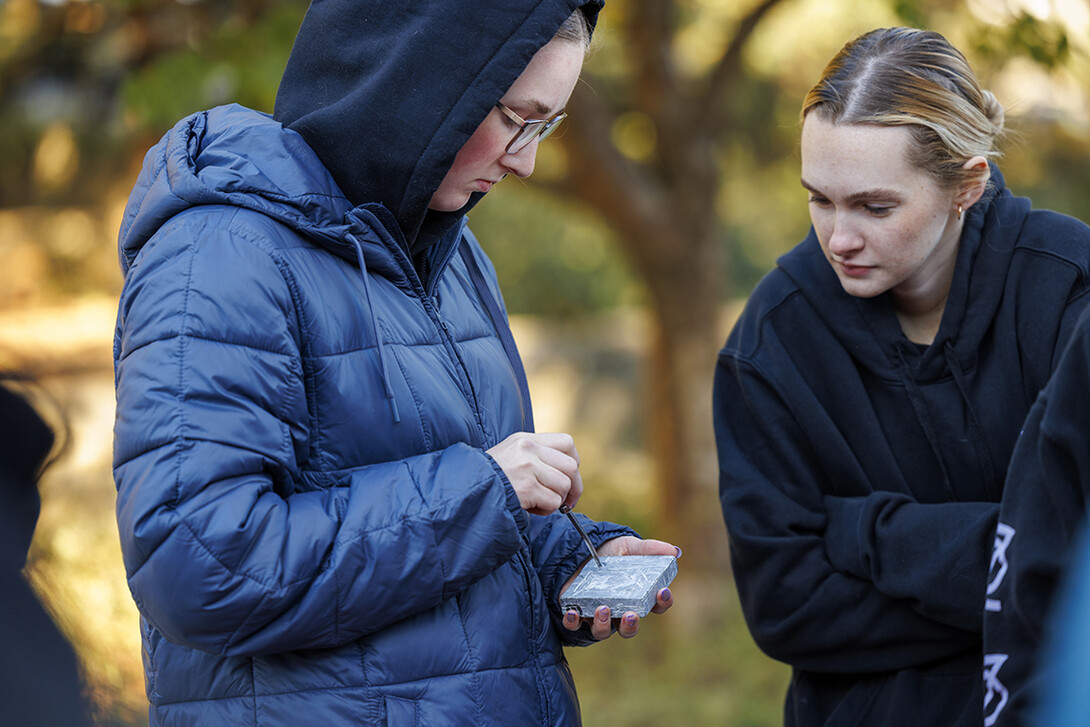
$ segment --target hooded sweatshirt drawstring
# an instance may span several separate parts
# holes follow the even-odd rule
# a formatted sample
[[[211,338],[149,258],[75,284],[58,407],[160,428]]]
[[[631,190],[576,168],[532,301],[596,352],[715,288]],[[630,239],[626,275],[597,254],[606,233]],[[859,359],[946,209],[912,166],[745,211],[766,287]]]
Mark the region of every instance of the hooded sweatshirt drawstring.
[[[952,500],[958,499],[946,464],[941,454],[942,450],[935,427],[922,394],[912,375],[901,346],[896,346],[896,351],[900,363],[901,379],[905,385],[907,394],[918,421],[936,458],[944,480],[944,487],[948,497]]]
[[[349,233],[347,236],[354,246],[356,253],[373,331],[379,356],[385,394],[391,408],[393,423],[399,423],[400,419],[395,397],[393,393],[386,361],[385,348],[382,335],[379,329],[377,317],[370,290],[370,276],[368,275],[361,243],[357,240],[355,236]]]
[[[969,420],[970,433],[979,456],[987,468],[992,483],[1001,482],[1001,478],[982,434],[982,427],[967,391],[964,375],[952,343],[947,341],[944,347],[945,360],[965,405]],[[998,499],[1000,492],[995,490],[994,494]]]
[[[969,426],[969,433],[976,451],[993,483],[997,481],[997,473],[994,461],[981,435],[982,428],[968,393],[964,375],[952,344],[947,341],[943,349],[946,364],[966,409]],[[898,346],[897,353],[902,370],[902,379],[905,384],[907,393],[918,420],[936,457],[944,479],[945,489],[952,500],[958,500],[955,488],[941,454],[942,449],[939,445],[938,436],[922,394],[911,374],[902,350]]]

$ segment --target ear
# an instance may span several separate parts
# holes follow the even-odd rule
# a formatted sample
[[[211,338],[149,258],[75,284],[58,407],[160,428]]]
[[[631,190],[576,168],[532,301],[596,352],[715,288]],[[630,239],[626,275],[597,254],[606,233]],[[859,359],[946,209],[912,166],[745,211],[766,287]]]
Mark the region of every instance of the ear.
[[[977,202],[983,194],[990,178],[990,167],[985,156],[974,156],[961,167],[967,172],[968,181],[964,182],[958,189],[954,197],[955,204],[963,208],[967,209]]]

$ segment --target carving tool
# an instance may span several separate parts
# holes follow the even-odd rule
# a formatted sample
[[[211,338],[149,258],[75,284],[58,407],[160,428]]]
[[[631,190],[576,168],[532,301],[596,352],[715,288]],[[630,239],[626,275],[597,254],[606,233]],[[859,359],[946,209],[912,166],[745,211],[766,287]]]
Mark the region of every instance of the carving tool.
[[[590,551],[593,558],[599,568],[604,567],[589,537],[572,512],[571,507],[565,504],[560,507],[559,511],[567,516],[570,521],[575,528]]]

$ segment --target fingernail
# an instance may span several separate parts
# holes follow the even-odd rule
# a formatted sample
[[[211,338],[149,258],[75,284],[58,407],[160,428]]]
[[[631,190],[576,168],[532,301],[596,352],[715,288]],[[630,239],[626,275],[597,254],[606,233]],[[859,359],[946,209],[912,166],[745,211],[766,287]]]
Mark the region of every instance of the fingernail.
[[[677,552],[676,558],[680,558],[683,555],[681,547],[675,546],[675,548]]]
[[[608,620],[609,616],[609,611],[607,606],[601,606],[596,610],[595,615],[596,619],[603,622]]]
[[[575,610],[568,610],[564,616],[564,620],[568,623],[574,623],[578,621],[579,615]]]
[[[627,626],[631,626],[637,623],[638,619],[637,615],[633,613],[629,613],[624,616],[624,620]]]
[[[665,602],[669,602],[672,598],[672,594],[669,588],[663,588],[660,592],[660,597],[661,601]]]

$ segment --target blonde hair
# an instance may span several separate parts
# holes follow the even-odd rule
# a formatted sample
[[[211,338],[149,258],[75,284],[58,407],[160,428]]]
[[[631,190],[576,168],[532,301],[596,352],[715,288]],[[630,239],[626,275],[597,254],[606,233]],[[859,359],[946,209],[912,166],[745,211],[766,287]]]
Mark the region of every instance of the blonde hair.
[[[564,22],[554,36],[554,40],[564,40],[577,43],[585,50],[589,48],[591,40],[591,29],[585,13],[580,9],[576,9]]]
[[[995,144],[1004,131],[1004,109],[992,93],[981,88],[966,58],[939,33],[910,28],[898,27],[874,30],[846,44],[828,64],[821,77],[804,99],[801,115],[803,122],[811,112],[832,123],[909,127],[914,142],[909,161],[934,177],[943,188],[952,189],[987,173],[983,170],[964,170],[965,162],[978,155],[990,160],[1001,155]]]

